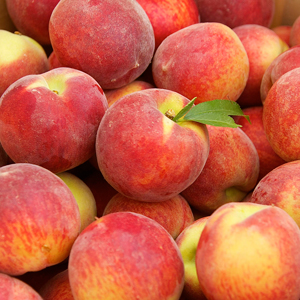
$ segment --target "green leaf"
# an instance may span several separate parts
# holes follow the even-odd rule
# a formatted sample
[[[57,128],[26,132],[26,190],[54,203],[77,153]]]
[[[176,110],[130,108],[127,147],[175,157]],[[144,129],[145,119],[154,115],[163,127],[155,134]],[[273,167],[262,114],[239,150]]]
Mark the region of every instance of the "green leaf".
[[[238,103],[228,100],[213,100],[211,101],[203,102],[196,105],[189,109],[189,110],[181,120],[184,121],[193,121],[209,125],[227,127],[233,127],[231,128],[241,127],[241,125],[236,124],[234,120],[231,116],[241,116],[245,117],[250,124],[249,116],[244,114]],[[177,113],[180,114],[181,112]]]
[[[178,121],[177,120],[181,118],[190,110],[194,103],[196,99],[196,97],[194,98],[181,110],[179,112],[173,119],[174,122]]]

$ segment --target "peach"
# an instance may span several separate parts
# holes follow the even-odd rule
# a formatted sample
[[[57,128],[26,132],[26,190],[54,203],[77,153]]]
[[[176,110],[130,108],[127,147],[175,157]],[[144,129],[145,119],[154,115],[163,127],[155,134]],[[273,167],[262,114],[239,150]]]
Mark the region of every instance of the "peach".
[[[39,294],[42,296],[43,300],[73,300],[74,298],[71,289],[69,281],[68,269],[65,270],[60,272],[47,281],[39,290]]]
[[[300,180],[300,161],[298,160],[287,163],[281,165],[276,168],[270,172],[258,183],[253,192],[249,202],[260,204],[269,205],[274,205],[284,210],[292,217],[300,228],[300,200],[299,196],[300,192],[299,184]]]
[[[209,218],[201,234],[196,253],[196,268],[200,286],[207,299],[222,300],[236,299],[243,300],[271,300],[275,299],[288,300],[298,300],[300,296],[300,230],[294,220],[283,210],[275,206],[263,205],[244,202],[227,203],[214,212]]]
[[[262,78],[266,70],[275,58],[289,48],[287,44],[272,30],[263,26],[254,24],[249,24],[236,27],[233,29],[245,47],[249,60],[250,67],[249,76],[244,90],[237,101],[242,107],[247,107],[261,105],[260,89]]]
[[[224,99],[236,101],[245,87],[248,78],[249,70],[249,62],[245,48],[234,31],[225,25],[218,23],[200,23],[191,25],[176,32],[169,36],[160,44],[153,57],[152,68],[153,77],[156,87],[171,90],[177,92],[190,99],[197,97],[195,104],[206,101],[218,99]]]
[[[65,183],[58,177],[48,170],[36,165],[25,163],[19,163],[0,167],[0,217],[1,221],[0,226],[0,251],[1,255],[0,266],[0,271],[9,275],[21,275],[27,272],[34,271],[38,271],[50,266],[60,263],[68,257],[72,246],[80,231],[80,215],[78,206],[72,193]]]
[[[198,243],[202,232],[208,220],[209,216],[207,216],[198,219],[184,229],[176,239],[176,242],[182,255],[184,264],[185,272],[185,282],[183,291],[182,295],[189,300],[207,300],[203,293],[201,289],[197,275],[196,265],[195,260]]]
[[[155,42],[153,29],[150,21],[146,13],[137,1],[129,0],[112,0],[94,1],[66,0],[59,2],[53,11],[49,23],[49,31],[51,43],[58,59],[63,65],[83,71],[89,74],[100,84],[103,89],[112,89],[121,87],[138,78],[146,69],[150,63],[154,52]]]
[[[39,43],[43,45],[50,45],[50,40],[48,27],[51,14],[54,8],[60,0],[41,0],[37,1],[27,0],[6,0],[6,2],[8,13],[17,29],[21,33],[30,37]]]
[[[237,202],[242,200],[256,185],[259,173],[259,157],[256,149],[253,143],[247,135],[239,128],[234,128],[218,127],[207,125],[210,142],[210,149],[207,161],[202,171],[194,182],[181,193],[191,206],[206,214],[210,214],[219,207],[228,202]]]
[[[96,219],[97,215],[97,210],[96,201],[92,192],[88,186],[80,178],[73,174],[69,172],[63,172],[56,175],[62,179],[69,188],[74,196],[78,205],[79,209],[81,222],[81,226],[80,231],[81,231]]]
[[[88,160],[95,152],[96,133],[100,122],[108,106],[106,98],[102,89],[96,81],[89,75],[81,71],[70,68],[56,68],[42,74],[25,76],[14,82],[0,98],[0,140],[5,151],[14,162],[27,162],[36,164],[46,168],[55,173],[63,172],[73,168]]]
[[[0,273],[0,291],[1,299],[6,300],[43,300],[43,298],[32,288],[28,285],[22,281],[6,274]]]
[[[288,25],[281,25],[271,28],[290,48],[290,34],[292,26]]]
[[[291,70],[281,76],[272,86],[268,93],[264,103],[263,116],[263,123],[265,132],[268,140],[275,153],[286,161],[291,161],[300,159],[300,145],[298,137],[300,133],[300,122],[299,118],[300,112],[300,67]]]
[[[69,259],[69,278],[71,289],[75,299],[108,299],[129,300],[133,299],[154,300],[179,299],[184,285],[184,267],[182,257],[176,243],[169,233],[157,222],[140,214],[129,212],[116,212],[102,217],[90,224],[77,238],[72,248]]]
[[[267,174],[272,170],[286,162],[276,154],[272,148],[266,136],[263,125],[263,106],[254,106],[243,109],[244,114],[249,116],[251,123],[248,122],[245,118],[241,117],[235,117],[236,124],[242,125],[241,130],[243,130],[252,141],[257,151],[259,158],[259,171],[258,182]]]
[[[300,45],[300,14],[299,16],[294,22],[291,29],[290,36],[290,44],[292,47],[298,45]]]
[[[245,1],[235,0],[195,0],[198,7],[200,13],[200,17],[202,22],[215,22],[224,24],[232,28],[242,25],[247,24],[257,24],[268,28],[271,24],[274,16],[275,10],[275,4],[274,0],[249,0]]]
[[[157,48],[166,37],[175,32],[190,25],[195,24],[200,22],[199,12],[196,4],[194,0],[150,0],[152,1],[144,0],[136,0],[143,8],[147,14],[149,18],[154,30],[155,40],[155,48]]]
[[[287,50],[275,58],[266,70],[262,78],[260,89],[260,95],[262,104],[264,104],[265,100],[270,89],[274,83],[281,76],[287,72],[297,67],[300,67],[300,45],[291,48]]]
[[[105,215],[116,212],[127,211],[141,214],[146,216],[154,220],[164,227],[175,240],[179,234],[188,226],[194,221],[194,216],[190,207],[186,200],[180,195],[175,196],[168,200],[160,202],[151,202],[137,201],[133,199],[128,198],[119,193],[114,195],[108,203],[105,208],[103,215]]]
[[[122,97],[126,95],[134,92],[143,90],[145,89],[154,88],[154,86],[150,83],[143,80],[134,80],[134,81],[120,88],[115,89],[107,90],[104,91],[108,102],[109,107],[110,106],[115,102]]]
[[[198,177],[204,166],[209,152],[209,140],[206,125],[190,121],[175,122],[167,116],[172,113],[176,114],[189,103],[188,99],[180,94],[169,90],[155,88],[132,93],[123,97],[108,108],[101,122],[97,133],[96,144],[96,155],[100,171],[109,184],[120,193],[132,199],[148,202],[157,202],[167,200],[175,196],[185,189]]]
[[[39,74],[49,70],[47,55],[41,45],[31,38],[27,36],[17,33],[18,32],[13,33],[6,30],[0,30],[0,71],[0,97],[8,87],[17,80],[24,76],[32,74]]]

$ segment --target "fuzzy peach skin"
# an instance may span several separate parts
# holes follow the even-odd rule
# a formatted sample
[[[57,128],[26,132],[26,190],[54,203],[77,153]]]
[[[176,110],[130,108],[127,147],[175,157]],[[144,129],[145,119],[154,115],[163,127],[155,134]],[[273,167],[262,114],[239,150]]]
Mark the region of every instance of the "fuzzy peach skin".
[[[189,102],[187,98],[173,91],[161,89],[147,89],[124,96],[108,108],[101,122],[97,133],[96,144],[96,155],[100,171],[109,184],[120,193],[130,198],[137,200],[149,202],[157,202],[167,200],[177,195],[194,181],[198,177],[206,162],[209,150],[209,139],[207,129],[204,124],[188,121],[174,122],[164,114],[171,109],[177,114]]]
[[[60,272],[46,282],[39,290],[39,294],[42,296],[43,300],[73,300],[74,298],[72,294],[72,293],[69,281],[68,269],[65,270]]]
[[[291,48],[287,50],[274,59],[265,72],[262,78],[260,89],[261,101],[263,105],[270,89],[274,83],[281,76],[287,72],[297,67],[300,67],[300,45]]]
[[[262,78],[266,70],[275,58],[289,48],[287,44],[272,30],[263,26],[254,24],[248,24],[236,27],[233,29],[240,39],[246,50],[249,60],[250,68],[248,80],[244,90],[237,101],[242,107],[247,107],[261,105],[260,89]]]
[[[115,89],[107,90],[104,91],[108,102],[109,107],[110,106],[122,97],[128,94],[150,88],[154,88],[153,84],[150,83],[143,80],[134,80],[134,81],[120,88]]]
[[[240,40],[233,30],[223,24],[217,23],[200,23],[191,25],[176,32],[169,36],[163,41],[155,52],[152,64],[152,73],[156,87],[172,90],[181,94],[191,100],[195,97],[197,97],[195,104],[206,101],[218,99],[224,99],[236,101],[245,87],[249,73],[249,62],[246,51]]]
[[[300,45],[300,14],[299,17],[297,17],[292,26],[292,28],[290,34],[290,44],[292,47],[298,45]]]
[[[290,34],[292,26],[288,25],[281,25],[271,28],[290,48]]]
[[[31,38],[22,34],[9,32],[9,31],[0,29],[0,71],[0,97],[9,86],[21,77],[32,74],[39,74],[49,70],[49,66],[47,56],[41,45]]]
[[[97,207],[95,198],[92,192],[88,186],[77,176],[69,172],[63,172],[56,175],[61,178],[71,191],[75,198],[79,208],[81,223],[81,227],[80,231],[81,231],[96,219],[97,215]]]
[[[198,243],[202,232],[205,226],[209,216],[208,216],[197,219],[190,225],[184,229],[176,239],[176,242],[182,255],[184,264],[185,272],[185,282],[183,291],[182,296],[189,300],[207,300],[203,293],[199,284],[197,273],[195,260]]]
[[[300,143],[298,137],[300,133],[300,122],[299,118],[300,112],[300,67],[291,70],[281,76],[272,86],[268,93],[264,103],[263,118],[263,122],[264,128],[267,138],[276,154],[286,161],[291,161],[300,159]]]
[[[72,248],[69,259],[69,279],[74,299],[83,299],[132,300],[136,299],[151,300],[172,300],[179,299],[184,285],[184,267],[182,257],[175,241],[165,229],[155,221],[143,215],[130,212],[117,212],[102,217],[90,224],[78,237]]]
[[[51,44],[56,54],[58,59],[63,65],[84,71],[96,79],[103,89],[109,89],[118,88],[125,85],[138,78],[146,69],[150,63],[154,52],[155,42],[153,29],[150,21],[147,15],[141,6],[134,0],[103,0],[101,1],[61,0],[55,8],[50,18],[49,29]]]
[[[41,0],[37,1],[27,0],[6,0],[7,9],[10,16],[18,31],[25,35],[29,36],[39,43],[43,45],[50,45],[49,29],[48,28],[50,17],[53,10],[57,4],[61,0]]]
[[[18,279],[3,273],[0,273],[0,293],[1,299],[6,300],[22,300],[26,299],[27,300],[44,300],[34,289],[22,281]]]
[[[106,98],[102,89],[96,81],[89,74],[70,68],[57,68],[42,74],[24,76],[12,84],[0,98],[0,138],[3,148],[14,162],[27,162],[36,164],[46,168],[55,173],[63,172],[73,168],[88,160],[95,152],[96,133],[100,122],[108,106]]]
[[[244,131],[253,143],[257,151],[259,158],[259,171],[258,182],[267,174],[272,170],[286,162],[276,154],[272,148],[266,136],[263,125],[263,106],[254,106],[243,109],[243,113],[249,116],[251,123],[250,123],[243,117],[235,117],[235,122],[240,125],[242,125],[241,130]]]
[[[188,226],[192,224],[194,220],[194,216],[192,211],[189,205],[185,199],[180,195],[175,196],[168,200],[160,202],[149,202],[139,201],[126,197],[119,193],[113,196],[106,206],[103,215],[105,215],[116,212],[127,211],[141,214],[146,216],[154,220],[164,227],[175,240],[179,234]]]
[[[234,202],[241,201],[256,185],[259,173],[259,157],[256,149],[253,143],[247,135],[239,128],[234,128],[218,127],[207,125],[210,142],[210,150],[208,158],[202,171],[195,181],[181,193],[191,206],[204,213],[210,214],[222,205],[228,202]]]
[[[224,24],[232,28],[242,25],[247,24],[256,24],[268,27],[271,25],[275,11],[275,4],[274,0],[249,0],[245,1],[237,0],[195,0],[199,10],[200,16],[202,22],[216,22]]]
[[[46,169],[36,165],[25,163],[6,165],[0,168],[0,216],[1,220],[0,227],[0,254],[1,258],[0,263],[0,272],[12,275],[21,275],[30,271],[38,271],[52,265],[58,264],[67,258],[71,248],[80,231],[80,215],[78,206],[72,193],[65,183],[53,173]]]
[[[263,205],[243,202],[225,204],[213,213],[208,220],[201,234],[196,253],[196,268],[200,286],[207,299],[222,300],[236,299],[243,300],[271,300],[275,299],[288,300],[298,300],[300,296],[300,230],[294,220],[283,210],[275,206]]]
[[[199,12],[196,4],[194,0],[150,0],[152,1],[144,0],[136,0],[142,7],[145,11],[148,16],[153,28],[155,37],[155,48],[157,48],[166,37],[175,32],[181,29],[186,27],[200,22]]]
[[[294,220],[300,228],[300,196],[299,198],[300,190],[300,160],[289,162],[279,166],[270,172],[258,183],[253,192],[249,202],[260,204],[269,205],[274,205],[286,211]]]

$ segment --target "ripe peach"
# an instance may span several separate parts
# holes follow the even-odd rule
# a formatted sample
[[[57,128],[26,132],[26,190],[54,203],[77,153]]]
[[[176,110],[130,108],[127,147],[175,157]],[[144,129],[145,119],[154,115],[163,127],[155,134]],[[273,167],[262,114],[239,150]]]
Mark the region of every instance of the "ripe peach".
[[[77,238],[72,248],[69,259],[69,278],[71,289],[75,299],[106,299],[131,300],[135,299],[156,300],[179,299],[184,285],[184,267],[182,257],[176,243],[169,233],[157,222],[143,215],[130,212],[115,212],[102,217],[90,224]]]
[[[167,200],[178,194],[188,186],[198,177],[204,166],[209,152],[209,144],[207,128],[204,124],[188,121],[175,122],[165,115],[171,110],[176,114],[190,102],[187,98],[178,93],[169,90],[157,89],[147,89],[126,95],[109,107],[101,121],[97,134],[96,143],[96,152],[99,169],[109,184],[120,193],[132,199],[149,202],[157,202]]]
[[[57,176],[48,170],[36,165],[25,163],[19,163],[0,167],[0,217],[1,221],[0,226],[0,251],[1,255],[0,266],[0,271],[9,275],[21,275],[27,272],[34,271],[38,271],[50,266],[57,264],[65,260],[69,255],[72,246],[80,231],[80,215],[78,206],[72,193],[65,183]]]
[[[218,99],[224,99],[236,101],[244,89],[249,75],[249,60],[245,48],[234,31],[225,25],[218,23],[200,23],[191,25],[176,32],[169,36],[163,41],[155,52],[152,64],[152,72],[155,85],[159,88],[171,90],[177,92],[190,99],[197,97],[195,104],[206,101]]]
[[[138,78],[146,69],[150,63],[154,52],[155,42],[153,29],[150,21],[146,13],[137,1],[129,0],[113,0],[91,1],[71,0],[65,0],[59,2],[53,11],[49,23],[49,31],[51,44],[59,61],[65,66],[81,70],[89,74],[100,84],[103,89],[109,89],[118,88],[125,85]]]
[[[106,206],[103,215],[105,215],[116,212],[124,211],[128,211],[141,214],[146,216],[154,220],[164,227],[174,239],[188,226],[194,221],[194,216],[190,207],[188,203],[181,195],[177,195],[168,200],[160,202],[151,202],[137,201],[133,199],[128,198],[119,193],[113,196]]]

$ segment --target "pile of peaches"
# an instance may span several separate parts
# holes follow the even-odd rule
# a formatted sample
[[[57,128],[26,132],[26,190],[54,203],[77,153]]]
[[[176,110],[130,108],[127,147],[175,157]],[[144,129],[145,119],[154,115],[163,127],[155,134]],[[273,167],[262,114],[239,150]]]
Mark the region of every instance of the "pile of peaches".
[[[295,1],[257,0],[242,1],[234,0],[0,0],[0,299],[27,300],[109,300],[300,300],[300,6]]]

